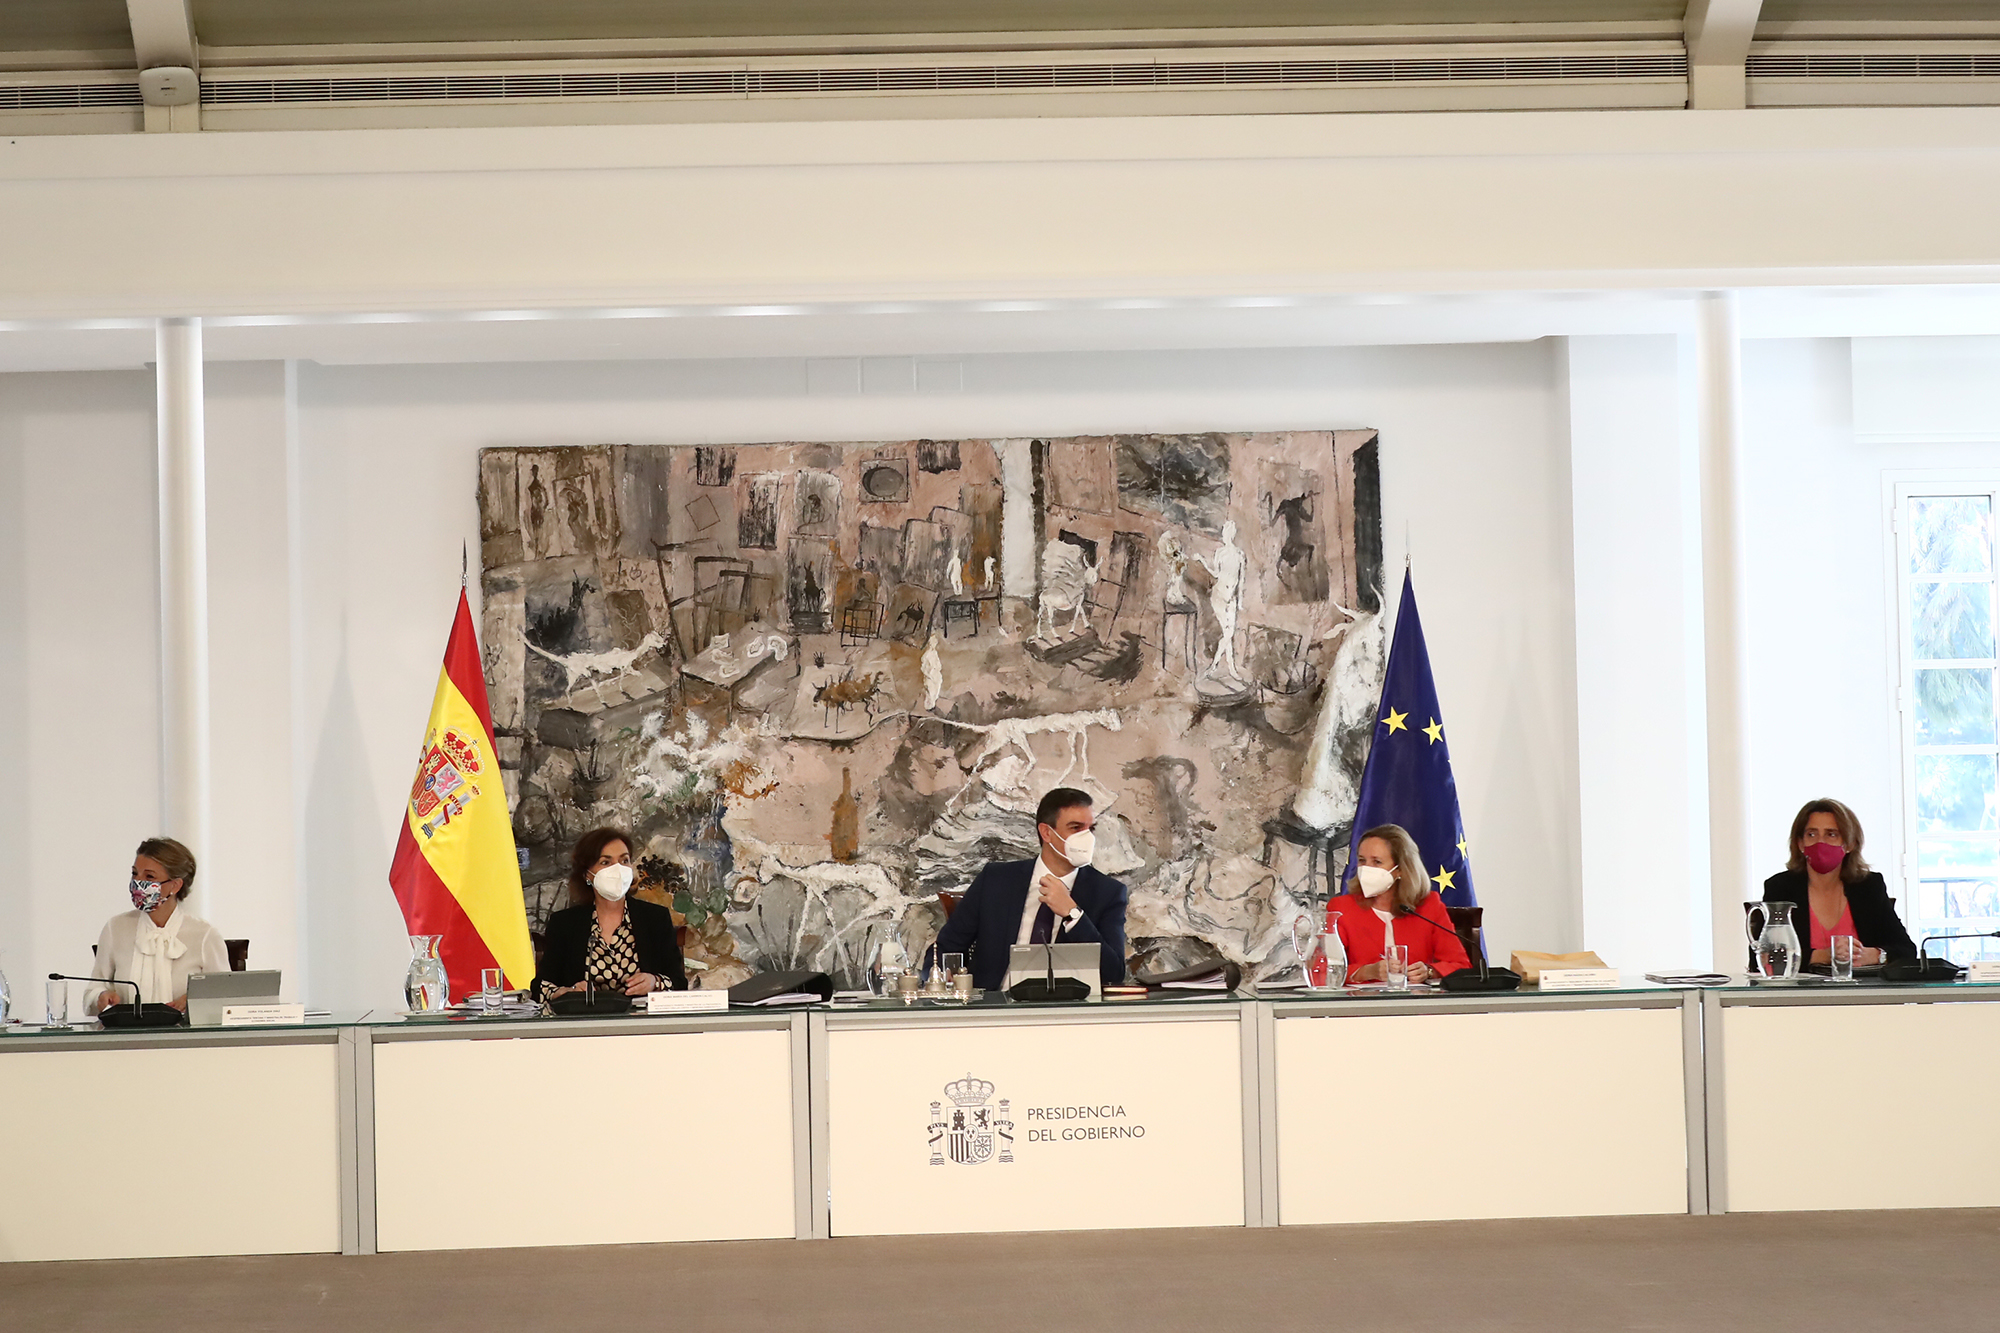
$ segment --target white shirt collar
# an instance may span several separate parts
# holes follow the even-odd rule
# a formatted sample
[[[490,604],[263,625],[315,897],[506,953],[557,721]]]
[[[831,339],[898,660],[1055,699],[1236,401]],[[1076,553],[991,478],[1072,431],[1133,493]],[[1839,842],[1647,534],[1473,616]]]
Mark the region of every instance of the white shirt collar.
[[[1030,895],[1044,874],[1055,876],[1053,869],[1038,855],[1031,873],[1030,884]],[[1075,867],[1066,875],[1056,876],[1063,884],[1066,889],[1072,889],[1081,867]]]

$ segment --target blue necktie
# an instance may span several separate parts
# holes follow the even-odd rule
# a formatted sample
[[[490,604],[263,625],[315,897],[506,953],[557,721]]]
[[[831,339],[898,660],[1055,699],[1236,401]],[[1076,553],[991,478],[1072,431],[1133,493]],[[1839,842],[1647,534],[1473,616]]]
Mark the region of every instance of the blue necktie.
[[[1054,931],[1055,914],[1047,903],[1042,903],[1039,907],[1031,931],[1030,944],[1045,944],[1051,942]]]

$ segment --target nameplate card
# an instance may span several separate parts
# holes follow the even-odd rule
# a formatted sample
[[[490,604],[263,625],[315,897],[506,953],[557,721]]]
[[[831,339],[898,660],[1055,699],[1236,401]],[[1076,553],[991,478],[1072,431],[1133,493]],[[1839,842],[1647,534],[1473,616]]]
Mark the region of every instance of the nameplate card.
[[[725,1012],[729,1009],[729,996],[727,990],[687,990],[683,991],[653,991],[646,996],[646,1012],[650,1015]]]
[[[1967,964],[1966,980],[1972,982],[2000,982],[2000,960],[1976,960]]]
[[[1616,988],[1620,983],[1620,972],[1615,968],[1572,968],[1568,969],[1545,969],[1539,972],[1538,986],[1541,991],[1578,991]]]
[[[221,1027],[237,1027],[303,1024],[306,1014],[304,1004],[268,1004],[264,1005],[225,1006],[222,1012]]]

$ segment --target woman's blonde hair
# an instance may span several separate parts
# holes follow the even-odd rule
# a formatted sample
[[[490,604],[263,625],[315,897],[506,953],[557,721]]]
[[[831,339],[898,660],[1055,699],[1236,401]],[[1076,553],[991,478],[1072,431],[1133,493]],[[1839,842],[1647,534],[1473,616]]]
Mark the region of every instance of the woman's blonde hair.
[[[1358,856],[1360,843],[1369,839],[1380,839],[1389,845],[1396,867],[1395,891],[1398,904],[1413,910],[1431,891],[1431,881],[1414,838],[1401,826],[1387,824],[1368,829],[1355,844]],[[1350,872],[1347,893],[1360,895],[1359,878]]]
[[[196,874],[196,859],[187,847],[174,839],[163,837],[152,837],[141,842],[134,853],[135,857],[144,856],[157,861],[166,873],[169,880],[180,879],[182,886],[176,896],[183,901],[191,891]]]

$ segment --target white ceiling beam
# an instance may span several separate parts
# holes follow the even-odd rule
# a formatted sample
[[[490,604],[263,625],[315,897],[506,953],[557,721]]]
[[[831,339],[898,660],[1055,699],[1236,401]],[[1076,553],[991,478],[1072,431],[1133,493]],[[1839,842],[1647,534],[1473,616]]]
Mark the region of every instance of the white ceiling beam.
[[[191,0],[125,0],[145,107],[145,128],[149,131],[179,131],[199,129],[198,49],[191,9]]]
[[[198,68],[195,36],[190,0],[126,0],[138,68],[142,70],[164,66]]]
[[[1763,0],[1689,0],[1684,37],[1688,53],[1690,109],[1744,109],[1747,105],[1747,58]]]

